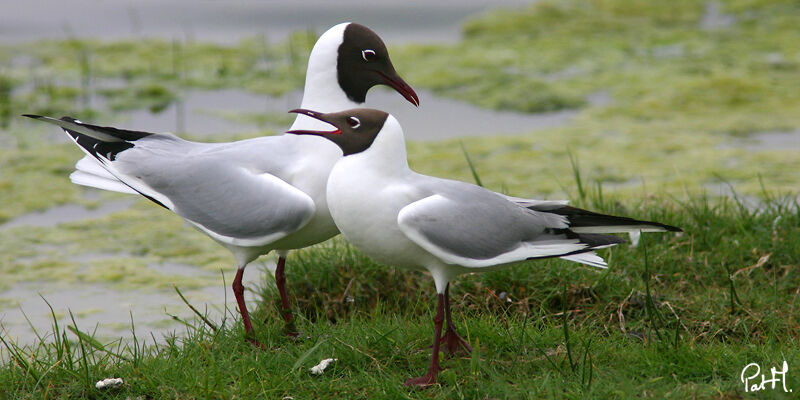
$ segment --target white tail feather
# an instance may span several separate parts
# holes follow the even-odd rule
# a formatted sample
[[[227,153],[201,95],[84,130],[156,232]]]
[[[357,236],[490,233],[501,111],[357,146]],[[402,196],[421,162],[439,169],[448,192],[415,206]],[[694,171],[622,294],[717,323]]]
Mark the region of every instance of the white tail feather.
[[[91,175],[95,175],[99,177],[111,180],[119,180],[111,174],[106,168],[102,166],[100,162],[96,158],[86,155],[75,164],[75,170],[87,173]]]
[[[155,191],[150,188],[140,180],[132,177],[126,177],[118,172],[112,164],[112,161],[100,156],[99,159],[91,155],[88,150],[79,144],[76,139],[65,130],[68,135],[86,155],[83,159],[79,160],[76,166],[79,170],[70,175],[72,181],[77,184],[126,193],[136,193],[148,196],[157,201],[170,210],[174,208],[173,203],[165,196]],[[96,167],[90,162],[93,162],[106,172],[93,173]],[[115,185],[113,181],[118,181],[121,185]],[[80,171],[84,168],[90,172]],[[106,173],[111,178],[106,178]],[[117,178],[121,174],[123,178]],[[60,120],[49,119],[53,121],[58,121]]]
[[[137,192],[121,181],[112,174],[96,159],[87,155],[78,161],[75,166],[76,170],[69,176],[72,182],[79,185],[88,186],[106,190],[124,193],[137,194]]]
[[[131,194],[138,194],[136,191],[115,178],[113,180],[107,178],[81,171],[74,171],[70,176],[70,180],[74,183],[80,185],[92,187],[105,190]],[[109,176],[114,177],[109,174]]]
[[[592,252],[588,252],[570,255],[559,257],[566,260],[567,260],[584,264],[600,268],[607,268],[607,264],[602,257],[598,256],[595,252],[591,251]]]

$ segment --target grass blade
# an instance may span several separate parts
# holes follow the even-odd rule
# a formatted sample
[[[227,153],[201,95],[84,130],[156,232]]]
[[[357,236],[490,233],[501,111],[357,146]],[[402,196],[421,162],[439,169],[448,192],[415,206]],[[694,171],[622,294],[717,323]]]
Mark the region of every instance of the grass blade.
[[[297,360],[293,365],[291,369],[293,371],[297,370],[322,344],[326,342],[326,339],[322,339],[300,357]]]
[[[584,187],[581,176],[579,162],[577,156],[573,155],[572,151],[568,148],[567,151],[576,184],[578,191],[579,197],[582,203],[585,203],[587,195],[586,190]]]
[[[575,366],[572,355],[571,346],[569,335],[568,323],[567,314],[567,289],[564,284],[562,306],[563,330],[565,339],[565,343],[569,364],[573,372],[575,372]]]
[[[41,374],[35,368],[28,360],[23,350],[13,342],[7,342],[3,337],[3,335],[0,335],[0,341],[3,345],[9,352],[12,357],[23,370],[35,380],[38,382],[41,378]]]
[[[191,304],[188,301],[177,286],[178,285],[173,285],[173,287],[181,299],[188,308],[204,322],[207,326],[211,328],[213,332],[217,332],[218,329],[216,325],[211,322],[206,316],[201,313]]]
[[[476,184],[479,186],[483,187],[483,185],[475,166],[474,165],[463,143],[464,142],[459,142],[464,156],[472,174]]]
[[[81,331],[75,326],[70,325],[66,327],[77,336],[84,342],[93,348],[100,351],[110,355],[126,361],[130,361],[127,357],[112,351],[106,348],[107,347],[95,339],[90,335]]]

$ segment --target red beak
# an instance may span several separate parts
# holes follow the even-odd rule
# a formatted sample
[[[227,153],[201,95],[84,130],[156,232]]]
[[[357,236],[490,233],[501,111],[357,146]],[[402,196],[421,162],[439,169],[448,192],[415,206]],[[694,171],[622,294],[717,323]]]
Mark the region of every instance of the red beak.
[[[379,71],[375,71],[382,77],[387,85],[393,88],[397,91],[407,100],[413,104],[418,107],[420,103],[419,98],[411,86],[406,83],[403,79],[396,75],[391,77]]]
[[[342,134],[341,130],[337,128],[335,131],[322,131],[300,130],[290,130],[285,133],[303,135],[317,135]],[[323,114],[318,112],[306,109],[294,109],[289,111],[291,113],[296,113],[305,115],[327,123],[333,125],[332,123],[323,118]]]

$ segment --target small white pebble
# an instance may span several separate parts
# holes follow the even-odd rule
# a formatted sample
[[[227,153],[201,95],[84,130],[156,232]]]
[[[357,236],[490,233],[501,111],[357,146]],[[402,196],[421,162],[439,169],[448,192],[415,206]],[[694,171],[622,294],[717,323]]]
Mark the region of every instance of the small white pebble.
[[[337,361],[337,359],[333,358],[328,358],[320,361],[320,363],[310,368],[310,372],[315,375],[319,375],[323,373],[326,368],[333,362]]]
[[[116,388],[120,386],[124,383],[122,378],[107,378],[96,383],[95,387],[100,390],[103,389],[111,389]]]

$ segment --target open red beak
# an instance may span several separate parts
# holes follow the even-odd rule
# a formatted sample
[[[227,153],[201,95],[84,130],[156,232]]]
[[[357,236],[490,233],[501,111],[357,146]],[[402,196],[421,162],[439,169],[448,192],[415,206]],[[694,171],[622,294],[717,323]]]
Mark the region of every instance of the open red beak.
[[[379,71],[375,71],[382,77],[387,85],[393,88],[397,91],[407,100],[413,104],[418,107],[420,103],[419,98],[411,86],[406,83],[403,79],[396,75],[392,76],[389,76]]]
[[[342,134],[341,130],[338,128],[333,131],[323,131],[301,130],[290,130],[285,133],[303,135],[317,135]],[[327,123],[332,125],[335,127],[332,123],[324,118],[322,113],[306,109],[294,109],[289,111],[291,113],[296,113],[305,115]]]

